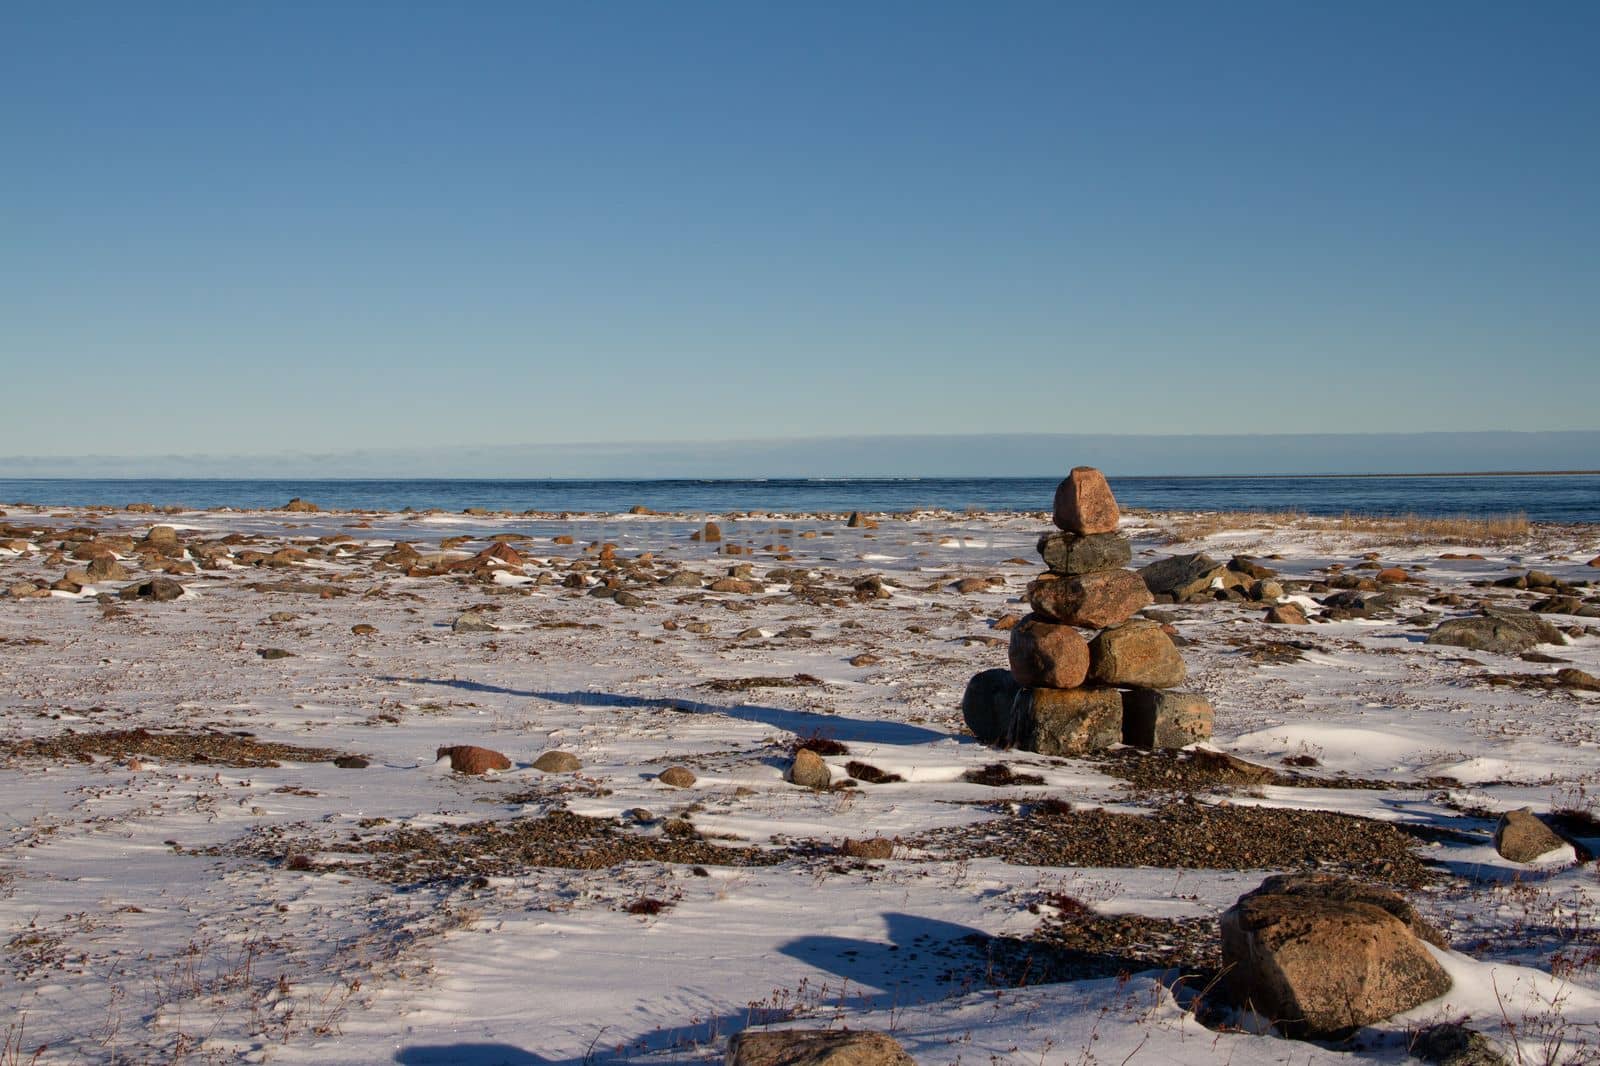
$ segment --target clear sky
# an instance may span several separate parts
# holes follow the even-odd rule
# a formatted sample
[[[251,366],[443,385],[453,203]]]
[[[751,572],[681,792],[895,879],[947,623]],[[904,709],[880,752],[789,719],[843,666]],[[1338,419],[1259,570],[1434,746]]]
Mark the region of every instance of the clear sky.
[[[1600,429],[1600,3],[1079,3],[1051,2],[224,4],[208,3],[9,3],[0,26],[0,456],[305,450],[888,434],[1345,432]]]

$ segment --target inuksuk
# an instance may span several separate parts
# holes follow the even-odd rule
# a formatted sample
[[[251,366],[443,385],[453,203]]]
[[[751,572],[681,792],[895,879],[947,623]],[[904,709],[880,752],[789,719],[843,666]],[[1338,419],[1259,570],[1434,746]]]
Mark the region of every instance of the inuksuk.
[[[970,679],[962,704],[967,727],[984,743],[1054,755],[1080,754],[1124,743],[1144,748],[1177,748],[1211,737],[1213,715],[1211,705],[1197,695],[1175,691],[1187,674],[1182,656],[1161,623],[1135,615],[1154,600],[1138,573],[1126,567],[1133,555],[1129,541],[1117,533],[1121,513],[1103,473],[1091,467],[1077,467],[1060,484],[1054,497],[1054,529],[1040,536],[1038,550],[1048,570],[1028,586],[1027,599],[1033,611],[1011,628],[1008,669],[985,670]]]

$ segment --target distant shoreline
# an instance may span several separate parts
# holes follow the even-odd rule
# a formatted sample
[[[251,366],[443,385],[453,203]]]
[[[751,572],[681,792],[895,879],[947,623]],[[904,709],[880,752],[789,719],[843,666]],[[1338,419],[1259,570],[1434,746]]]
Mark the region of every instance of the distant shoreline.
[[[510,482],[555,483],[567,482],[647,484],[745,482],[806,482],[937,481],[1031,481],[1053,479],[1057,474],[1011,475],[910,475],[900,474],[858,475],[666,477],[471,477],[467,476],[399,477],[366,476],[356,477],[243,476],[239,477],[207,476],[185,477],[159,476],[7,476],[0,472],[0,481],[49,483],[54,482],[162,483],[167,482],[352,483],[388,482],[401,483],[461,482],[498,483]],[[1375,473],[1158,474],[1136,475],[1107,474],[1108,479],[1125,481],[1314,480],[1343,479],[1396,479],[1600,476],[1600,469],[1581,470],[1529,470]]]

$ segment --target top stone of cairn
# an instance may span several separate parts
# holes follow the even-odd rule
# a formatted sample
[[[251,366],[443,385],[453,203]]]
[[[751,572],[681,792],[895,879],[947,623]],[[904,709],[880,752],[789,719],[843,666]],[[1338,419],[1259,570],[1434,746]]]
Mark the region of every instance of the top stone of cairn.
[[[1073,469],[1057,488],[1054,499],[1053,521],[1056,526],[1067,532],[1083,535],[1116,532],[1120,517],[1118,507],[1112,492],[1104,476],[1097,468],[1081,466]]]

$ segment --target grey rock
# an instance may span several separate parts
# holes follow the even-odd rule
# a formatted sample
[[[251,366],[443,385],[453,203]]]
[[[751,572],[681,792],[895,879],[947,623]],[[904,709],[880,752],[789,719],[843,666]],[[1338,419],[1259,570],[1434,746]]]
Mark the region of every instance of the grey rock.
[[[1473,650],[1513,655],[1528,651],[1540,644],[1564,645],[1566,641],[1560,630],[1533,613],[1509,608],[1495,608],[1482,615],[1472,617],[1449,619],[1441,623],[1427,639],[1428,644],[1462,647]]]
[[[1214,582],[1222,577],[1227,568],[1202,552],[1174,556],[1151,563],[1139,569],[1138,573],[1152,593],[1158,595],[1169,595],[1179,602],[1206,594]],[[1236,575],[1236,582],[1245,581],[1243,575]]]
[[[1049,569],[1060,574],[1075,575],[1125,567],[1132,559],[1131,546],[1127,538],[1113,533],[1081,535],[1058,531],[1054,531],[1041,535],[1036,548]]]

